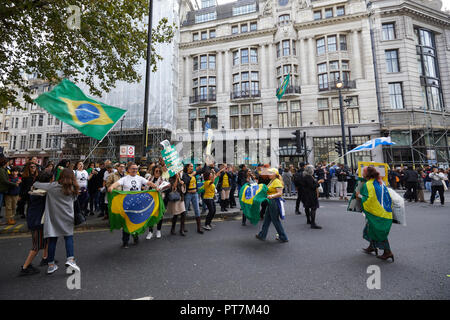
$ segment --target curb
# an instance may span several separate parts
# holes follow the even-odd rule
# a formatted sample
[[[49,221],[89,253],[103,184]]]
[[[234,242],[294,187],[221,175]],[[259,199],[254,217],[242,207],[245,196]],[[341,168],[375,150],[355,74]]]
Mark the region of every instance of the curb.
[[[74,228],[74,231],[79,231],[99,229],[109,229],[109,221],[95,216],[93,217],[88,217],[86,222]],[[21,219],[22,220],[18,220],[16,224],[11,226],[0,226],[0,238],[3,236],[15,234],[23,234],[30,233],[26,225],[26,221]],[[234,217],[240,215],[241,213],[240,209],[236,208],[231,209],[227,212],[216,212],[215,218],[225,218],[223,219]],[[186,221],[195,221],[194,211],[189,211],[186,217]],[[172,215],[165,215],[162,219],[164,223],[170,222],[172,218]],[[207,214],[201,214],[201,218],[203,218],[203,222]],[[218,209],[220,210],[220,206]]]

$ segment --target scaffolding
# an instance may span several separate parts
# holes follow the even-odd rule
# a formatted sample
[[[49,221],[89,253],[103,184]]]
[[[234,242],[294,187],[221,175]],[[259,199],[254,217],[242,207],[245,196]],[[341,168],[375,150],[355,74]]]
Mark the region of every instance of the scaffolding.
[[[431,112],[427,110],[422,111],[418,110],[405,110],[398,114],[400,117],[396,120],[392,113],[382,113],[381,131],[392,137],[396,145],[383,148],[386,161],[390,164],[395,166],[404,165],[411,165],[415,167],[426,165],[437,165],[449,167],[450,162],[449,130],[450,126],[449,115],[444,112]],[[407,141],[396,142],[396,135],[405,137]]]
[[[54,152],[54,156],[52,160],[57,162],[64,158],[73,161],[82,160],[88,162],[96,162],[103,161],[107,159],[114,161],[119,161],[120,145],[134,145],[136,151],[135,160],[140,161],[145,156],[149,161],[154,161],[159,158],[161,149],[160,142],[164,140],[170,140],[172,134],[169,130],[162,128],[149,128],[148,135],[148,142],[147,153],[143,156],[142,152],[143,148],[142,141],[143,132],[142,128],[136,129],[126,128],[112,131],[100,142],[93,138],[84,135],[80,133],[61,133],[56,135],[64,140],[64,147],[58,152]]]

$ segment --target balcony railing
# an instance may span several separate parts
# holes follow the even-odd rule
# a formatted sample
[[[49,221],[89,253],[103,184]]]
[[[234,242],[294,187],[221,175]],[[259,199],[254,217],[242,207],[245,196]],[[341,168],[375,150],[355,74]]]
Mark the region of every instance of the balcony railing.
[[[207,102],[215,102],[216,100],[216,94],[204,94],[206,95],[202,95],[190,96],[189,101],[190,104],[196,103]]]
[[[252,98],[261,97],[261,91],[259,90],[245,90],[243,91],[234,91],[230,93],[230,96],[231,100],[238,99],[245,99]]]
[[[323,91],[338,90],[337,86],[335,85],[339,82],[335,81],[332,81],[334,82],[330,82],[323,84],[319,84],[319,91]],[[346,81],[342,81],[343,85],[341,89],[355,89],[356,87],[356,81],[354,80],[350,80]]]
[[[287,94],[301,94],[301,87],[299,86],[288,86],[286,89],[284,94],[286,95]],[[279,92],[277,91],[281,88],[277,88],[276,92]]]

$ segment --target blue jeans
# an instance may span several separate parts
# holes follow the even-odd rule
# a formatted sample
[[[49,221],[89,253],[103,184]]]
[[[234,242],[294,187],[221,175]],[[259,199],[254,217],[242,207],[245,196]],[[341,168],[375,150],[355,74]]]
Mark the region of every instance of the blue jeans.
[[[431,192],[431,181],[426,181],[425,183],[425,187],[427,191]]]
[[[271,223],[273,223],[277,232],[279,236],[280,240],[288,240],[287,236],[283,228],[280,220],[278,204],[277,204],[276,200],[269,200],[269,203],[266,209],[265,215],[264,216],[264,220],[263,224],[262,229],[259,234],[258,234],[260,238],[265,239],[266,239],[269,227]]]
[[[56,237],[51,237],[47,239],[49,240],[48,248],[48,259],[49,263],[54,263],[55,258],[56,246],[58,238]],[[72,257],[74,257],[74,247],[73,236],[64,236],[65,241],[66,255],[67,258]]]
[[[200,217],[199,202],[198,193],[186,193],[184,197],[185,205],[186,212],[189,211],[190,205],[192,203],[194,208],[194,212],[196,217]]]

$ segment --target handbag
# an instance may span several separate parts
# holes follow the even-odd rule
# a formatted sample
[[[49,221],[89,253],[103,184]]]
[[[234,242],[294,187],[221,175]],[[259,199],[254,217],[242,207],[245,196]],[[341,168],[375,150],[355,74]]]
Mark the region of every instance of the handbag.
[[[447,191],[448,189],[447,185],[446,184],[445,180],[441,180],[441,181],[443,185],[444,191]]]
[[[80,205],[78,200],[75,200],[73,204],[74,210],[74,225],[77,226],[87,221],[85,217],[81,212],[81,210]]]
[[[168,193],[168,196],[167,197],[168,201],[179,201],[181,200],[181,196],[179,192],[177,191],[171,191],[172,192]]]

